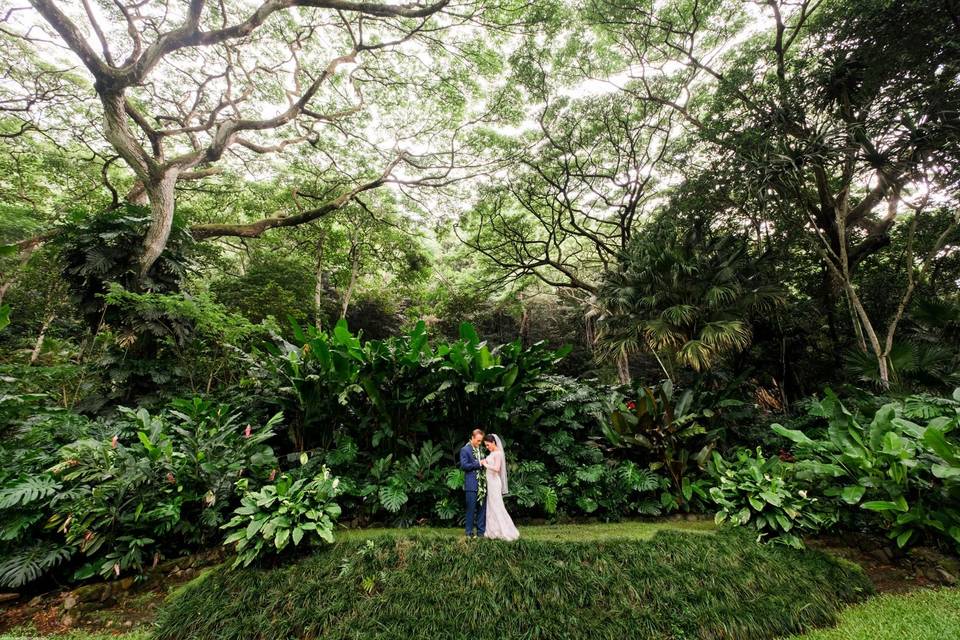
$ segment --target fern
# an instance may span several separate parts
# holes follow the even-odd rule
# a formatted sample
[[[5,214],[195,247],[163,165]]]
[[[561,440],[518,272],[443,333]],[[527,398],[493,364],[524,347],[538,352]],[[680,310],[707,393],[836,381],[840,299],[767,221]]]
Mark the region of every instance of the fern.
[[[42,543],[20,549],[0,561],[0,587],[16,588],[28,583],[32,582],[72,557],[74,551],[72,547],[59,545],[51,543]]]
[[[20,505],[26,505],[54,494],[62,486],[50,476],[41,476],[28,478],[13,486],[0,489],[0,509],[7,509]]]

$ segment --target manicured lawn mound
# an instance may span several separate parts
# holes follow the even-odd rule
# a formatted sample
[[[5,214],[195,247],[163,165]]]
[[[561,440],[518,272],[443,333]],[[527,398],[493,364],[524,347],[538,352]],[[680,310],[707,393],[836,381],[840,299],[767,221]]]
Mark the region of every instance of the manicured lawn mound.
[[[309,638],[370,640],[403,638],[440,639],[567,638],[571,639],[626,638],[770,638],[835,622],[843,605],[863,599],[872,589],[860,568],[817,552],[758,545],[742,533],[722,532],[715,535],[660,531],[648,541],[627,539],[578,542],[523,539],[516,543],[465,540],[439,535],[384,535],[344,541],[300,561],[269,569],[213,570],[182,589],[159,612],[157,639],[252,639]]]

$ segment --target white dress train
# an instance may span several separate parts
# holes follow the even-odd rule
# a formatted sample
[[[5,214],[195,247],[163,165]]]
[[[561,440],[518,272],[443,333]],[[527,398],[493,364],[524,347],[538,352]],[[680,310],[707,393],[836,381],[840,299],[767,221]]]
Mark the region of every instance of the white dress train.
[[[503,499],[502,478],[501,470],[504,466],[504,453],[499,450],[490,454],[486,459],[486,515],[485,538],[498,539],[511,541],[519,539],[519,533],[505,507]]]

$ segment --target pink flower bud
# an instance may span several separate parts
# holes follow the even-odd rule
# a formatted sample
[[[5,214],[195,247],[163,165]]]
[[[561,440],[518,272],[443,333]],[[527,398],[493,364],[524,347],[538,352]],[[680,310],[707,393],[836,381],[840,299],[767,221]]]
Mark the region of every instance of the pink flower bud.
[[[277,469],[272,469],[269,475],[269,476],[268,480],[272,482],[275,478],[277,473]]]
[[[247,425],[244,431],[244,437],[247,438],[251,437],[252,433],[252,429],[250,425]]]
[[[175,477],[173,473],[169,471],[166,475],[166,481],[172,484],[175,483]]]
[[[117,448],[119,439],[118,440],[118,435],[114,435],[111,441],[111,448],[115,449]]]

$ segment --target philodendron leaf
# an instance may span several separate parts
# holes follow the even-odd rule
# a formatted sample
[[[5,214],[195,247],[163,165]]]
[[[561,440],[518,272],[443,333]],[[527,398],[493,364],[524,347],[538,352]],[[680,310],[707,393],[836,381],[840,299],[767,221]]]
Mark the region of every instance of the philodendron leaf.
[[[807,446],[811,446],[815,444],[815,441],[805,435],[802,431],[786,428],[779,424],[774,424],[770,426],[774,432],[798,444]]]
[[[847,504],[854,505],[858,503],[862,498],[866,490],[865,487],[858,485],[853,485],[842,488],[841,497]]]
[[[960,477],[960,467],[954,466],[949,466],[938,464],[934,464],[932,467],[932,472],[935,477],[942,479],[955,478]]]
[[[862,504],[861,508],[877,512],[896,511],[907,511],[905,504],[902,505],[892,501],[869,501]]]
[[[952,465],[960,467],[960,454],[957,447],[947,440],[943,431],[929,426],[925,431],[923,437],[923,443],[935,451],[939,456]]]

